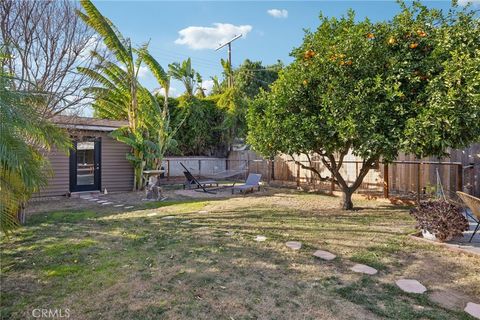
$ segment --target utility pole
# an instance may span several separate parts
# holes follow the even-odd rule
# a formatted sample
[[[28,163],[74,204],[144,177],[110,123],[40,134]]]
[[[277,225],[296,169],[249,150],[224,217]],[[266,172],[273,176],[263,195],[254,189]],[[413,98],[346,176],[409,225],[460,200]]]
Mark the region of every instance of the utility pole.
[[[227,83],[228,83],[228,87],[232,87],[233,85],[232,63],[231,58],[231,43],[236,40],[243,36],[242,35],[242,34],[234,36],[231,40],[223,44],[221,44],[214,50],[217,51],[226,46],[228,46],[228,57],[229,75]]]

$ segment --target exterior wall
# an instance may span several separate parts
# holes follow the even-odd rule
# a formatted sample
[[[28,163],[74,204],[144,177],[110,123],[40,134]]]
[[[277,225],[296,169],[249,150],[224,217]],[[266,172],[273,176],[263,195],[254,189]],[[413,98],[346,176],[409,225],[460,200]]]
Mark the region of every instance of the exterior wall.
[[[50,162],[51,169],[53,172],[53,176],[48,177],[48,182],[47,186],[34,195],[34,197],[46,197],[51,196],[66,195],[69,191],[69,179],[70,175],[69,170],[69,156],[65,153],[61,151],[53,150],[47,154],[47,156]]]
[[[162,165],[168,173],[169,177],[184,177],[184,169],[180,163],[186,166],[191,173],[196,176],[209,176],[226,170],[226,158],[198,157],[166,157],[163,162]]]
[[[109,136],[108,133],[102,132],[104,133],[97,133],[97,136],[101,137],[101,186],[102,192],[106,187],[109,192],[130,191],[133,189],[134,175],[133,168],[129,161],[126,160],[126,154],[130,152],[130,147],[122,143],[117,141]]]
[[[126,154],[130,151],[130,147],[117,141],[109,136],[108,132],[92,131],[76,131],[73,135],[83,135],[101,137],[101,191],[106,187],[109,192],[131,191],[133,187],[134,174],[132,165],[126,159]],[[51,164],[51,168],[53,172],[53,176],[49,178],[47,186],[33,196],[36,197],[61,196],[70,193],[70,172],[69,155],[55,150],[48,153],[47,156]]]

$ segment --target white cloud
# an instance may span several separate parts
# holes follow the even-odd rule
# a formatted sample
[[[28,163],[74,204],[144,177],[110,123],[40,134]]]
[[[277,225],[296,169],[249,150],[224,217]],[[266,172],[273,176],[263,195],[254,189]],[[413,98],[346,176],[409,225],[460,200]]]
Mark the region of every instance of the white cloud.
[[[169,92],[169,97],[171,97],[176,98],[180,96],[180,94],[177,89],[178,88],[172,87],[170,87]],[[153,90],[153,93],[156,94],[164,95],[165,93],[165,89],[163,88],[158,88]]]
[[[190,26],[179,31],[179,38],[175,40],[175,44],[186,45],[192,49],[198,50],[201,49],[215,49],[220,44],[224,43],[237,35],[241,34],[245,37],[254,28],[250,25],[241,25],[237,26],[227,23],[214,23],[212,27],[208,27]]]
[[[288,11],[284,9],[271,9],[266,12],[271,16],[275,18],[287,18],[288,16]]]
[[[209,80],[205,80],[202,82],[202,86],[205,90],[205,92],[207,95],[210,94],[211,91],[213,87],[214,83],[214,81],[210,79]]]
[[[148,68],[148,67],[141,65],[138,71],[138,76],[140,79],[144,79],[149,76],[151,75],[153,78],[153,76]]]
[[[98,35],[94,35],[93,36],[89,38],[81,50],[79,54],[80,59],[84,59],[86,58],[90,55],[92,51],[102,51],[106,49],[106,46]]]
[[[458,0],[458,4],[462,6],[465,6],[469,4],[469,3],[473,5],[474,6],[479,6],[480,4],[480,0]]]

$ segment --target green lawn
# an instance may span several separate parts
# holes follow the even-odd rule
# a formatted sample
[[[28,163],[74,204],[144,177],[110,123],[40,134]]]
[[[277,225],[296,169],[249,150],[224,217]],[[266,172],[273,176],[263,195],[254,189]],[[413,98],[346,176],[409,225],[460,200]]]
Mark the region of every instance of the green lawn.
[[[405,208],[391,206],[385,202],[356,198],[355,203],[361,210],[354,212],[343,212],[336,209],[338,198],[283,190],[273,190],[266,194],[228,199],[177,201],[144,204],[143,209],[122,210],[95,205],[80,211],[61,211],[37,214],[30,218],[27,226],[1,241],[1,319],[29,319],[35,308],[69,309],[72,319],[356,319],[472,319],[462,310],[467,301],[477,302],[480,292],[480,258],[450,251],[410,239],[408,235],[413,231],[414,223]],[[426,295],[403,294],[393,282],[402,277],[418,279],[430,290]],[[365,263],[380,270],[376,276],[363,276],[349,270],[355,262]],[[312,256],[315,249],[325,249],[337,255],[335,260],[327,263]],[[301,241],[304,245],[300,251],[293,251],[283,244],[289,240]],[[266,235],[267,242],[255,242],[255,235]],[[161,219],[172,215],[174,219]]]

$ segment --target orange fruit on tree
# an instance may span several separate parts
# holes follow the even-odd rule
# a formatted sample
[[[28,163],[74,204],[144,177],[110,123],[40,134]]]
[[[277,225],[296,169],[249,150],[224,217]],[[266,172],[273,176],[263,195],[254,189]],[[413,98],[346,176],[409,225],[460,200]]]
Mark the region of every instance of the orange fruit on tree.
[[[308,83],[308,81],[307,80],[303,80],[303,84],[306,86]]]
[[[341,60],[340,63],[340,65],[343,65],[341,66],[345,65],[345,61]]]
[[[409,47],[412,49],[414,49],[418,47],[418,43],[414,43],[416,42],[412,43],[411,43]]]
[[[372,33],[368,33],[367,36],[368,39],[374,39],[375,37],[376,36]]]
[[[306,59],[309,59],[315,56],[315,52],[312,50],[310,49],[306,51],[304,55],[305,60]]]
[[[352,61],[350,60],[348,60],[344,63],[347,65],[352,65]]]
[[[388,44],[393,45],[396,43],[396,39],[394,37],[390,37],[388,41]]]
[[[417,30],[417,32],[418,36],[423,37],[425,37],[427,34],[422,30]]]

